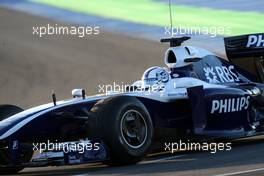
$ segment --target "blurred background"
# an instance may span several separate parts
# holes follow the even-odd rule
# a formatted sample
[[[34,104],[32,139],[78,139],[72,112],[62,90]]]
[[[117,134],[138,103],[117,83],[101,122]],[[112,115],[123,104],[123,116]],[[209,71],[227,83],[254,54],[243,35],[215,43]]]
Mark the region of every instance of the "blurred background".
[[[88,95],[98,93],[99,85],[105,84],[122,83],[127,84],[139,79],[146,68],[153,66],[163,66],[163,56],[168,46],[159,43],[159,39],[164,36],[164,27],[170,25],[168,1],[163,0],[58,0],[0,0],[0,104],[14,104],[26,108],[49,102],[51,101],[51,90],[54,89],[57,94],[58,99],[70,98],[72,88],[85,88]],[[230,27],[230,32],[214,38],[204,35],[192,35],[192,40],[188,44],[204,47],[209,49],[224,57],[225,53],[223,48],[222,37],[226,35],[234,35],[263,32],[264,24],[264,1],[232,0],[212,1],[206,0],[171,0],[172,6],[173,26],[186,28],[201,27]],[[100,26],[100,34],[88,36],[81,38],[75,36],[57,35],[40,37],[32,34],[32,27],[37,26],[45,26],[48,24],[62,26]]]

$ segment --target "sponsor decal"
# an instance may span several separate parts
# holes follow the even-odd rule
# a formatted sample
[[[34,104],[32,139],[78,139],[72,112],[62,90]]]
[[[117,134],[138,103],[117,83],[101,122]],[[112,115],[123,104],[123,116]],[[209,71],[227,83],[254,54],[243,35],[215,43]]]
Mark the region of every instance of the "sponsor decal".
[[[252,47],[264,47],[264,36],[260,34],[261,35],[249,35],[248,37],[247,48]]]
[[[234,70],[234,66],[232,65],[228,67],[224,66],[208,67],[204,68],[205,76],[209,83],[228,83],[239,82],[240,80],[238,76],[235,72]]]
[[[242,96],[244,97],[233,98],[217,100],[213,100],[212,103],[211,114],[218,113],[225,113],[236,112],[246,110],[248,109],[249,105],[250,96],[245,96],[247,97]]]

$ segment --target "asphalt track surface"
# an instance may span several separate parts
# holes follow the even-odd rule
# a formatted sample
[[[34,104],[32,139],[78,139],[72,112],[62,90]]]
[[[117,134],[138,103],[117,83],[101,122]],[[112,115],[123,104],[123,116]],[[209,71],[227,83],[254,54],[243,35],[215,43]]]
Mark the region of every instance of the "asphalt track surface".
[[[239,175],[244,176],[264,176],[264,137],[255,137],[257,138],[245,139],[232,142],[232,150],[228,152],[217,152],[216,154],[212,154],[209,152],[201,152],[187,151],[170,154],[161,154],[154,156],[148,157],[143,161],[135,165],[119,167],[108,167],[101,164],[95,164],[72,166],[37,168],[27,168],[19,174],[24,175],[74,175],[78,176],[83,175],[135,175],[170,176],[235,176]]]
[[[32,35],[32,27],[44,25],[48,23],[59,23],[43,18],[29,15],[11,10],[0,8],[0,89],[0,104],[7,103],[17,104],[23,107],[28,107],[43,103],[50,101],[50,95],[51,89],[55,89],[59,99],[70,97],[71,88],[82,87],[86,88],[88,94],[98,93],[98,84],[110,84],[114,81],[119,82],[130,83],[134,80],[141,77],[142,72],[147,68],[154,65],[163,65],[163,56],[166,46],[156,42],[109,33],[102,31],[99,36],[93,36],[82,39],[76,37],[56,36],[45,38],[41,38]],[[208,152],[180,152],[176,154],[163,154],[147,157],[146,160],[136,165],[120,167],[109,167],[99,164],[72,166],[37,168],[27,168],[20,173],[22,175],[163,175],[197,175],[201,176],[206,175],[217,175],[221,176],[236,175],[264,175],[264,137],[260,137],[252,139],[242,140],[234,143],[231,152],[217,152],[215,155]]]

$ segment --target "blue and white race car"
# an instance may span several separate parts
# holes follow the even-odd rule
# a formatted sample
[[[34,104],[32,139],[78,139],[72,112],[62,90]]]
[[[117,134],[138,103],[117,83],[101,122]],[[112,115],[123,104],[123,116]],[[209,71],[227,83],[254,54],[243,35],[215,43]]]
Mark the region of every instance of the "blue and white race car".
[[[144,72],[142,79],[127,87],[126,92],[109,92],[103,95],[86,96],[84,89],[76,89],[72,91],[73,98],[68,100],[56,101],[56,97],[53,93],[53,102],[26,110],[12,105],[0,105],[0,173],[10,174],[18,172],[25,167],[55,165],[79,164],[99,161],[111,165],[133,164],[143,159],[155,141],[175,138],[204,137],[233,139],[264,134],[264,34],[253,34],[234,37],[228,37],[224,39],[228,60],[220,57],[202,48],[180,45],[190,37],[164,39],[160,41],[170,43],[170,47],[165,54],[165,60],[166,68],[158,67],[151,67]]]

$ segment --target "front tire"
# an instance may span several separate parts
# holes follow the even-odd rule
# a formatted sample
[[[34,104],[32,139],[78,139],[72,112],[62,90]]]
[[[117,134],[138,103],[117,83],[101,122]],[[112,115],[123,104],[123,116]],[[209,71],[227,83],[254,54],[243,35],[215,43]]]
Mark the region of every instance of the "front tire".
[[[153,126],[152,121],[148,112],[144,105],[138,99],[134,97],[124,96],[116,96],[118,97],[113,97],[102,100],[95,104],[91,110],[94,114],[97,119],[97,131],[100,131],[101,136],[109,148],[110,158],[111,159],[104,164],[113,165],[122,165],[133,164],[139,162],[146,154],[148,150],[151,145],[153,137]]]
[[[23,111],[23,109],[19,107],[12,105],[0,105],[0,121],[1,121],[11,116]]]
[[[15,174],[24,169],[25,168],[21,166],[17,167],[11,167],[7,166],[8,165],[9,165],[11,159],[10,150],[9,150],[3,146],[0,146],[0,165],[5,166],[6,166],[8,167],[0,167],[0,175],[3,174]],[[0,122],[5,119],[11,116],[23,111],[23,109],[19,107],[12,105],[0,105]],[[33,154],[33,151],[27,147],[23,147],[19,158],[21,162],[29,162]]]

